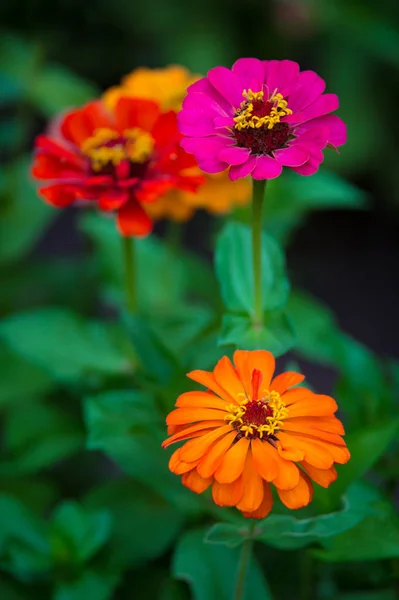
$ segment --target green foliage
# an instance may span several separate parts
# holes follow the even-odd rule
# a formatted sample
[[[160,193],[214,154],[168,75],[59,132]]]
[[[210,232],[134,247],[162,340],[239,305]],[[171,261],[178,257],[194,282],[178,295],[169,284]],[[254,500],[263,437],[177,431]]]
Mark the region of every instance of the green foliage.
[[[70,380],[86,377],[91,374],[107,375],[127,373],[131,372],[133,368],[133,357],[125,354],[121,348],[119,332],[111,325],[106,325],[93,321],[85,321],[80,317],[65,309],[53,308],[46,308],[7,317],[0,325],[0,336],[15,352],[33,363],[43,367],[55,378],[61,380]]]
[[[264,327],[253,323],[254,287],[252,260],[251,232],[249,228],[237,223],[228,223],[219,235],[217,240],[215,258],[216,272],[225,306],[228,311],[224,316],[219,341],[220,345],[230,345],[244,349],[252,349],[261,348],[269,350],[278,356],[293,346],[295,339],[291,324],[286,314],[282,310],[288,299],[289,283],[285,273],[284,257],[278,244],[269,236],[262,234],[262,296],[264,315]]]
[[[172,570],[174,576],[187,582],[190,586],[195,600],[230,600],[233,596],[235,585],[235,581],[231,574],[236,573],[236,567],[238,559],[238,551],[227,547],[218,547],[211,544],[204,544],[203,540],[205,532],[201,530],[187,531],[177,545],[174,556]],[[243,597],[246,600],[257,597],[267,600],[272,597],[258,565],[253,558],[250,564]]]

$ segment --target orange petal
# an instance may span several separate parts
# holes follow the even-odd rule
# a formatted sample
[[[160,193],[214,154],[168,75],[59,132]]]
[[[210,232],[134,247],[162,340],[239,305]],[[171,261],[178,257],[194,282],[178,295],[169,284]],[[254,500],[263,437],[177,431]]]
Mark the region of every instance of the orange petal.
[[[331,416],[338,408],[334,399],[328,396],[317,394],[312,394],[305,398],[297,401],[296,401],[288,407],[288,418],[309,416],[313,417],[318,416]],[[283,401],[285,402],[285,396],[298,390],[292,390],[283,395]]]
[[[289,421],[284,421],[283,427],[280,429],[283,431],[294,432],[296,433],[309,435],[331,443],[344,446],[345,444],[344,440],[337,434],[324,431],[305,424],[305,423],[299,426],[297,423],[293,423]]]
[[[237,400],[228,394],[228,392],[217,383],[213,373],[205,371],[200,370],[196,370],[187,374],[187,377],[203,385],[212,391],[225,400],[229,403],[237,403]]]
[[[313,486],[308,476],[301,471],[298,484],[293,490],[285,490],[277,489],[278,494],[284,505],[291,509],[298,509],[307,506],[311,502],[313,495]]]
[[[334,461],[332,454],[329,451],[322,443],[317,440],[303,436],[279,432],[278,436],[283,448],[286,447],[303,450],[305,454],[304,456],[305,460],[317,468],[326,469],[330,468]]]
[[[179,448],[171,455],[169,462],[169,468],[171,472],[177,475],[180,475],[189,471],[195,468],[199,461],[196,461],[188,463],[181,460],[180,456],[180,452],[181,448]]]
[[[270,485],[264,481],[263,499],[258,509],[252,512],[243,512],[243,516],[246,518],[250,518],[261,519],[265,518],[270,512],[272,508],[273,504],[273,497]]]
[[[238,371],[239,377],[243,383],[248,396],[252,397],[252,373],[255,368],[260,371],[262,375],[262,390],[269,388],[270,382],[275,369],[275,360],[273,356],[270,352],[262,350],[249,351],[237,350],[234,354],[234,362]]]
[[[182,407],[172,411],[166,418],[166,424],[171,425],[187,424],[205,420],[223,420],[227,414],[227,411],[224,411],[215,409]]]
[[[212,482],[212,478],[205,479],[200,476],[194,468],[193,470],[183,474],[182,477],[182,483],[192,491],[198,494],[200,494],[206,490],[210,486]]]
[[[252,453],[248,452],[246,461],[242,477],[243,483],[243,494],[237,506],[238,509],[244,512],[253,512],[257,510],[261,504],[263,500],[264,489],[263,480],[257,471],[253,463]]]
[[[237,373],[230,360],[227,356],[225,356],[219,360],[213,371],[215,379],[220,386],[227,391],[229,395],[239,401],[243,400],[245,396],[245,392],[243,384],[239,378]]]
[[[176,402],[176,407],[193,407],[214,408],[219,409],[226,410],[228,405],[226,401],[217,397],[214,393],[199,391],[192,391],[181,394],[178,398]]]
[[[272,381],[270,385],[270,389],[275,391],[279,393],[280,395],[287,391],[290,388],[302,382],[305,378],[305,376],[299,373],[293,372],[285,372],[275,377]]]
[[[278,475],[278,467],[275,458],[275,454],[278,452],[266,441],[262,441],[259,439],[255,439],[251,441],[251,449],[253,458],[253,462],[257,471],[261,477],[267,481],[271,481]]]
[[[243,471],[250,442],[247,438],[243,437],[226,452],[221,462],[214,475],[216,480],[221,483],[230,483],[236,480],[241,475]]]
[[[280,456],[284,459],[296,462],[299,461],[303,460],[305,454],[303,450],[299,450],[298,448],[291,448],[287,446],[287,447],[282,448],[281,444],[279,444],[278,447],[278,452]]]
[[[295,418],[287,417],[284,421],[284,423],[290,423],[295,424],[299,427],[303,425],[308,426],[314,427],[314,428],[333,433],[344,435],[345,431],[343,426],[340,420],[333,416],[329,417],[314,417],[308,416],[306,417],[293,417]],[[301,431],[298,428],[297,431]]]
[[[199,435],[203,435],[210,432],[219,427],[224,426],[224,421],[217,420],[215,421],[208,421],[202,422],[182,428],[182,429],[167,439],[161,444],[163,448],[167,448],[170,445],[176,442],[193,437],[198,437]]]
[[[232,444],[237,434],[234,430],[223,437],[216,441],[214,445],[209,450],[201,460],[201,461],[198,465],[197,469],[200,475],[206,478],[214,475],[215,471],[219,466],[225,454]]]
[[[299,470],[297,466],[291,461],[283,459],[276,451],[276,459],[278,470],[278,474],[273,480],[273,484],[278,488],[285,490],[293,489],[298,485],[299,477]]]
[[[311,465],[305,461],[303,461],[299,464],[301,464],[308,474],[312,480],[324,488],[328,488],[330,484],[336,480],[338,475],[336,470],[334,466],[330,467],[330,469],[319,469]]]
[[[297,388],[291,389],[287,391],[282,395],[282,399],[286,405],[286,406],[290,406],[296,402],[310,398],[314,396],[313,392],[307,388],[303,387],[299,387]]]
[[[231,425],[225,425],[227,426],[220,427],[209,433],[201,437],[190,440],[181,447],[181,458],[187,462],[191,462],[201,458],[208,450],[213,443],[220,437],[231,431]]]
[[[212,496],[215,503],[220,506],[236,506],[240,500],[243,492],[243,488],[242,477],[231,483],[225,484],[220,483],[215,480],[212,486]]]

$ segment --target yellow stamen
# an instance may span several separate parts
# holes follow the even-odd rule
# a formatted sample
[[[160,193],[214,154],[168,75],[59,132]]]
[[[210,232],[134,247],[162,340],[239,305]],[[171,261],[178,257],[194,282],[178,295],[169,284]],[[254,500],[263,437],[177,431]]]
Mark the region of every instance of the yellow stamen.
[[[146,161],[152,153],[154,145],[154,141],[151,134],[139,128],[124,130],[122,134],[108,128],[95,129],[94,135],[84,141],[81,147],[82,152],[91,159],[93,171],[99,171],[109,164],[116,166],[124,160],[128,160],[137,163],[142,163]]]
[[[264,91],[254,92],[251,89],[243,91],[244,100],[241,104],[234,118],[235,128],[239,130],[250,128],[259,128],[265,125],[268,129],[272,129],[280,121],[282,117],[292,114],[292,110],[288,108],[288,103],[276,89],[271,96],[266,100],[264,100]],[[259,117],[253,114],[254,107],[252,103],[255,101],[272,104],[269,115]]]
[[[264,422],[260,424],[249,421],[250,416],[247,413],[247,409],[254,406],[255,401],[252,401],[245,397],[241,400],[239,405],[233,403],[227,407],[228,413],[225,417],[225,421],[247,437],[257,436],[261,439],[264,437],[275,435],[283,425],[283,420],[288,416],[288,410],[279,393],[275,391],[263,390],[262,394],[262,398],[256,401],[256,410],[260,409],[265,411]],[[271,408],[272,414],[267,416],[267,414]]]

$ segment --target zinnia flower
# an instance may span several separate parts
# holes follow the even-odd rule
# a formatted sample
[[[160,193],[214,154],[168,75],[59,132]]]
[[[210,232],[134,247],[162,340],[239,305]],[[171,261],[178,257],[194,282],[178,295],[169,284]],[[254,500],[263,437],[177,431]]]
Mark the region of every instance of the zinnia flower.
[[[164,195],[161,199],[147,207],[147,212],[155,220],[164,218],[176,221],[185,221],[192,217],[196,210],[204,209],[213,214],[224,214],[229,212],[236,206],[243,206],[249,202],[251,195],[251,186],[249,180],[242,180],[239,185],[232,184],[226,172],[206,176],[205,183],[195,193],[185,190],[174,190]],[[172,65],[161,69],[138,68],[122,79],[121,85],[110,88],[103,96],[104,102],[112,111],[118,100],[123,96],[150,99],[160,103],[163,110],[171,109],[179,111],[189,86],[200,78],[181,66]],[[202,174],[197,165],[190,173],[197,176]]]
[[[206,387],[207,391],[194,391],[183,393],[176,402],[177,409],[167,416],[169,438],[163,444],[164,448],[175,442],[186,441],[171,457],[169,467],[172,472],[182,476],[182,483],[196,493],[201,493],[211,486],[213,499],[219,506],[236,506],[246,518],[264,518],[272,508],[273,500],[270,482],[276,487],[279,498],[289,509],[298,509],[311,503],[313,491],[312,480],[326,488],[338,477],[333,463],[346,463],[351,457],[341,436],[345,433],[342,424],[334,415],[337,405],[333,398],[314,393],[303,387],[293,387],[302,382],[305,376],[292,372],[283,373],[273,378],[275,363],[273,355],[266,351],[236,351],[234,355],[234,367],[227,357],[221,358],[213,372],[199,371],[189,372],[188,377]]]
[[[162,112],[156,101],[120,97],[112,111],[107,109],[102,101],[95,101],[66,114],[48,135],[38,135],[35,144],[35,156],[32,173],[35,178],[49,181],[49,185],[39,189],[39,194],[50,203],[58,207],[64,207],[80,199],[96,202],[99,209],[105,211],[117,211],[117,224],[120,232],[126,236],[145,236],[152,230],[152,221],[145,208],[172,189],[182,189],[194,193],[204,179],[198,172],[190,172],[192,167],[196,168],[196,160],[180,147],[181,135],[178,130],[175,111]]]
[[[236,61],[232,68],[218,67],[211,69],[205,77],[191,85],[179,116],[179,128],[185,137],[181,145],[195,156],[201,169],[209,173],[219,173],[230,167],[229,176],[232,181],[249,175],[258,180],[278,178],[284,165],[303,175],[310,175],[316,172],[324,158],[322,150],[327,146],[335,148],[346,142],[346,126],[340,118],[329,114],[340,106],[336,94],[324,94],[325,82],[313,71],[300,71],[297,63],[287,60],[260,61],[254,58],[243,58]]]

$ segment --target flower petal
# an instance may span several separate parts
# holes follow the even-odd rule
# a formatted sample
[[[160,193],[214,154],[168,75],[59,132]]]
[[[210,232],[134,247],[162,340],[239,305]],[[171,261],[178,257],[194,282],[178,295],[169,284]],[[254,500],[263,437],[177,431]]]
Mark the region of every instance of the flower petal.
[[[273,179],[277,177],[281,174],[282,170],[282,164],[268,155],[259,156],[255,167],[252,173],[253,179],[260,180],[266,180]]]
[[[220,151],[218,155],[218,159],[231,165],[240,165],[247,161],[250,155],[250,151],[248,149],[231,146],[232,147],[225,147]]]
[[[199,407],[204,408],[227,409],[228,404],[226,400],[218,398],[215,394],[209,392],[199,391],[192,391],[190,392],[186,392],[180,395],[177,400],[175,405],[178,407]]]
[[[122,206],[117,215],[117,226],[120,233],[124,236],[146,237],[152,230],[153,224],[151,220],[139,203],[139,202],[132,198]]]
[[[105,211],[111,211],[120,209],[129,199],[129,194],[127,191],[115,190],[109,189],[109,190],[102,192],[99,198],[98,205],[99,209]]]
[[[264,486],[263,493],[263,499],[258,509],[254,511],[250,512],[243,512],[243,516],[246,518],[250,518],[261,519],[265,518],[270,512],[273,506],[273,497],[271,487],[268,483],[264,482],[263,485]]]
[[[289,108],[295,112],[300,111],[316,101],[324,92],[326,85],[323,79],[320,77],[313,71],[304,71],[299,74],[294,90],[290,94],[288,102]]]
[[[244,386],[230,360],[227,355],[219,360],[214,369],[214,376],[218,384],[226,390],[230,396],[238,402],[242,401],[245,396],[245,391]]]
[[[288,389],[301,383],[305,378],[305,376],[299,373],[293,372],[284,372],[273,378],[273,379],[270,385],[270,389],[276,391],[281,395],[287,391]]]
[[[220,483],[230,483],[234,481],[242,474],[246,460],[249,447],[249,440],[244,437],[239,440],[232,446],[227,451],[223,458],[221,463],[215,472],[214,477]]]
[[[220,428],[226,424],[223,420],[216,420],[214,421],[203,421],[192,425],[184,426],[162,443],[162,447],[166,448],[170,445],[176,442],[193,437],[198,437],[198,435],[204,435],[211,432],[216,428]]]
[[[298,509],[307,506],[311,502],[313,495],[313,486],[308,476],[300,470],[300,476],[298,484],[296,487],[290,490],[285,490],[277,489],[278,494],[280,499],[284,505],[291,509]]]
[[[299,66],[296,62],[288,60],[270,60],[268,66],[266,84],[269,90],[269,94],[272,94],[275,90],[283,95],[283,97],[288,95],[297,83],[299,72]]]
[[[336,470],[334,466],[333,466],[328,469],[319,469],[310,464],[303,460],[300,464],[305,469],[307,473],[314,482],[325,488],[328,488],[330,484],[336,480],[338,475]]]
[[[181,459],[187,462],[191,462],[201,458],[215,441],[231,430],[230,426],[226,425],[227,426],[220,427],[202,437],[190,440],[181,447],[181,454],[180,452]]]
[[[273,154],[276,161],[282,165],[290,167],[303,165],[307,161],[309,157],[309,152],[304,148],[299,145],[294,145],[289,147],[274,151]]]
[[[331,416],[338,408],[334,399],[328,396],[317,394],[312,394],[307,397],[302,399],[300,399],[291,405],[290,404],[288,417],[300,417],[309,416],[313,417],[320,416]],[[285,400],[285,394],[284,396],[284,402]]]
[[[200,370],[196,370],[187,374],[187,377],[206,387],[228,402],[229,403],[235,402],[235,398],[230,395],[216,380],[214,374],[210,372]]]
[[[171,455],[168,466],[171,472],[177,475],[180,475],[189,471],[195,468],[199,461],[190,462],[182,461],[180,455],[181,448],[179,448]]]
[[[196,422],[204,420],[223,420],[228,411],[209,408],[199,408],[181,407],[183,408],[178,408],[169,413],[166,420],[167,424],[176,425]]]
[[[215,480],[212,486],[212,496],[215,503],[220,506],[236,506],[240,500],[243,493],[243,486],[242,477],[239,477],[237,480],[227,484],[222,484]]]
[[[207,76],[209,81],[212,85],[229,103],[232,107],[237,108],[239,107],[243,99],[242,92],[244,91],[236,74],[226,67],[219,66],[209,70]]]
[[[240,178],[244,178],[252,173],[257,163],[257,157],[252,155],[251,155],[247,161],[241,165],[234,166],[234,165],[230,168],[229,173],[229,177],[231,181],[235,181]]]
[[[237,435],[237,431],[232,431],[215,442],[202,459],[198,465],[197,469],[201,476],[206,477],[204,478],[213,476],[216,470],[220,465],[225,454],[232,444]]]
[[[292,462],[283,458],[276,451],[276,459],[278,470],[278,475],[274,478],[273,483],[277,488],[287,490],[292,489],[298,485],[299,477],[299,470],[297,466]]]
[[[54,185],[46,187],[39,188],[38,193],[50,204],[58,208],[64,208],[68,206],[76,200],[76,192],[73,187],[60,184],[61,185]]]
[[[264,487],[263,481],[261,477],[254,466],[251,453],[249,451],[246,461],[242,477],[243,483],[243,493],[239,503],[237,505],[238,509],[245,512],[253,512],[257,510],[263,501]]]
[[[236,75],[243,86],[242,91],[245,89],[252,89],[254,92],[262,90],[262,87],[265,80],[265,67],[261,60],[254,58],[240,58],[232,65],[232,72]]]
[[[212,483],[212,478],[205,479],[200,476],[194,468],[193,470],[183,474],[182,477],[182,482],[184,486],[185,486],[195,493],[200,494],[204,492]]]
[[[290,434],[280,431],[278,434],[278,438],[283,447],[287,446],[290,448],[298,449],[304,451],[304,459],[309,463],[317,468],[326,469],[330,468],[334,461],[333,457],[326,447],[322,445],[319,441],[299,435]]]
[[[251,441],[251,448],[254,466],[259,474],[264,480],[269,482],[274,480],[278,473],[278,467],[275,458],[275,454],[278,452],[266,441],[262,441],[256,438]]]
[[[261,390],[264,391],[269,389],[270,384],[275,368],[275,360],[272,354],[265,350],[258,350],[252,351],[238,350],[234,352],[233,358],[237,369],[239,377],[242,382],[247,393],[248,397],[252,397],[252,374],[254,370],[259,370],[262,375]]]
[[[346,143],[347,139],[347,127],[345,123],[338,116],[334,115],[325,115],[315,119],[311,121],[312,125],[319,126],[327,127],[329,130],[328,139],[328,143],[330,143],[337,147],[338,147]]]
[[[178,118],[179,130],[183,135],[195,137],[201,137],[199,138],[210,136],[215,134],[214,117],[211,112],[207,113],[203,111],[191,109],[184,109],[179,113]]]
[[[115,109],[116,125],[121,133],[125,130],[137,127],[146,131],[151,131],[160,113],[160,109],[158,104],[152,100],[137,98],[121,97],[117,102]]]
[[[312,104],[306,108],[300,111],[304,117],[303,122],[325,115],[338,109],[339,107],[339,100],[337,94],[323,94]]]

